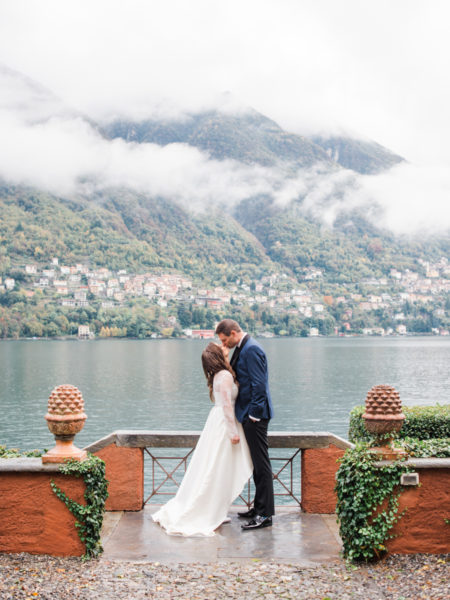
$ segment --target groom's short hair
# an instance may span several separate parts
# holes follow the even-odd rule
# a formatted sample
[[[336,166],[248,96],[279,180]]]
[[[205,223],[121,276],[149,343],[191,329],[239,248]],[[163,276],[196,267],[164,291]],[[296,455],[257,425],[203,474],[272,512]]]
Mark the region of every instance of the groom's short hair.
[[[238,323],[234,320],[230,319],[223,319],[217,326],[215,331],[216,335],[223,333],[226,336],[231,336],[231,331],[242,332],[241,328]]]

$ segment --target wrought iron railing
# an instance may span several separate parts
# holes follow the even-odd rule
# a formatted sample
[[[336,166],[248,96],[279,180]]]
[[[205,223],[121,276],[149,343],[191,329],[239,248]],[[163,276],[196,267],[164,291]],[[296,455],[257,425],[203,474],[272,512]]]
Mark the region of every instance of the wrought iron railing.
[[[144,505],[152,501],[158,500],[162,496],[174,496],[180,484],[182,477],[186,471],[189,460],[195,448],[191,448],[185,455],[176,454],[177,456],[161,454],[161,448],[157,452],[152,448],[144,447],[145,458],[151,460],[151,487],[149,495],[147,490]],[[290,457],[276,456],[271,453],[271,462],[282,462],[280,467],[272,471],[274,482],[274,496],[280,498],[293,500],[299,507],[301,503],[298,490],[300,486],[300,464],[295,472],[295,464],[300,462],[300,451],[298,447]],[[253,485],[250,479],[245,488],[238,498],[236,502],[240,501],[248,507],[252,505]],[[165,491],[161,490],[165,485]],[[149,482],[147,477],[147,488]]]
[[[152,474],[151,481],[152,483],[151,492],[144,501],[144,505],[156,496],[173,496],[175,492],[173,491],[160,491],[165,484],[172,482],[177,489],[181,483],[175,479],[175,474],[181,466],[184,466],[183,476],[186,471],[188,460],[194,451],[194,448],[190,449],[188,453],[183,456],[157,456],[147,448],[144,448],[145,455],[149,456],[152,462]],[[177,462],[175,465],[170,471],[164,467],[163,462],[168,460]],[[157,470],[158,466],[163,474],[163,480],[157,477],[158,473]]]
[[[201,433],[189,431],[152,431],[118,430],[85,448],[94,453],[111,445],[126,448],[139,448],[143,451],[144,485],[143,504],[153,503],[162,503],[163,499],[176,493]],[[325,432],[270,432],[268,437],[270,454],[273,470],[275,496],[280,498],[282,504],[290,503],[299,506],[301,502],[301,471],[302,451],[310,449],[326,449],[331,445],[344,450],[353,446],[349,442],[333,434]],[[253,483],[251,479],[237,501],[250,507],[253,495],[252,490]],[[289,448],[293,453],[287,456]]]

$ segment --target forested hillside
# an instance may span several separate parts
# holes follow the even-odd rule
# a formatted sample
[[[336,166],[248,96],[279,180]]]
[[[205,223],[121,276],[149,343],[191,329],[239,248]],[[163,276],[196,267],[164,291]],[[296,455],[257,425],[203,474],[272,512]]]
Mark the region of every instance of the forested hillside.
[[[0,273],[4,275],[30,261],[46,266],[55,255],[68,264],[82,262],[115,270],[126,269],[136,273],[157,267],[176,270],[210,284],[223,281],[223,276],[252,277],[280,269],[301,279],[306,269],[317,268],[322,269],[327,283],[357,282],[365,278],[382,276],[392,269],[412,269],[419,259],[433,261],[449,254],[449,242],[446,238],[430,240],[400,238],[371,227],[361,216],[353,215],[353,231],[330,230],[301,216],[294,205],[282,210],[265,197],[242,202],[231,215],[213,211],[192,214],[173,202],[153,198],[127,190],[111,190],[99,199],[80,198],[67,200],[35,189],[3,186],[0,190]]]
[[[186,115],[173,120],[116,120],[102,124],[67,108],[47,90],[9,70],[0,72],[29,99],[14,109],[24,122],[33,114],[32,125],[55,127],[60,122],[72,132],[81,130],[82,141],[108,153],[111,148],[129,162],[139,157],[138,177],[163,153],[188,165],[198,169],[185,198],[179,201],[184,179],[171,195],[169,186],[162,186],[163,193],[149,193],[148,179],[135,186],[129,172],[115,185],[111,172],[100,182],[99,167],[74,179],[71,192],[50,193],[44,185],[10,183],[7,176],[0,184],[0,337],[76,335],[79,325],[89,325],[95,335],[181,335],[184,328],[209,327],[226,314],[237,316],[249,330],[269,334],[307,335],[312,331],[322,334],[401,331],[445,333],[449,328],[450,236],[399,236],[379,226],[382,208],[374,202],[347,203],[347,192],[357,187],[357,176],[372,177],[404,160],[373,141],[344,137],[303,136],[283,130],[276,122],[250,109],[233,112],[216,110]],[[172,163],[162,176],[155,167],[153,177],[180,177]],[[206,180],[208,193],[195,195]],[[260,176],[264,185],[253,186]],[[109,153],[106,163],[116,155]]]
[[[168,200],[155,199],[126,190],[111,190],[100,198],[92,199],[79,198],[67,200],[35,189],[3,186],[0,190],[0,273],[4,274],[29,262],[47,265],[55,255],[67,265],[79,262],[88,263],[94,267],[103,266],[114,270],[125,269],[137,273],[153,268],[175,269],[206,281],[213,281],[222,274],[238,270],[244,274],[273,268],[261,244],[231,217],[226,218],[218,213],[192,215]]]

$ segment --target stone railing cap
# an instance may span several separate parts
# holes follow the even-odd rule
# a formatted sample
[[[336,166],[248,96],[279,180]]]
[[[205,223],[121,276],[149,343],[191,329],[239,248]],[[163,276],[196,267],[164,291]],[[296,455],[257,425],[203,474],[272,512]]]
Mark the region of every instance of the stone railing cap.
[[[425,468],[450,468],[450,458],[419,458],[409,457],[405,462],[406,466],[413,467],[418,469]],[[377,466],[385,466],[393,463],[390,461],[383,460],[385,461],[379,461],[374,464]]]
[[[118,430],[84,448],[90,452],[96,452],[114,443],[120,447],[140,448],[151,447],[189,447],[196,443],[201,431],[169,431],[147,430]],[[341,449],[353,448],[353,444],[340,437],[328,432],[319,432],[284,431],[280,432],[269,432],[269,446],[276,448],[299,448],[304,449],[325,448],[332,444]]]
[[[0,459],[0,471],[5,472],[58,472],[60,464],[43,464],[40,457],[20,457],[16,458]]]

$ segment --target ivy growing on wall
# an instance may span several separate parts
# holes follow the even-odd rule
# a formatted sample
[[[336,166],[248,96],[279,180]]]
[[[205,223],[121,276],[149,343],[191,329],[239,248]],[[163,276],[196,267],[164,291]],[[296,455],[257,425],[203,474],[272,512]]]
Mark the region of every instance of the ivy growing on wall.
[[[56,495],[64,502],[76,519],[75,525],[78,530],[78,534],[86,549],[83,559],[96,558],[103,550],[101,544],[100,535],[105,507],[105,503],[108,496],[107,487],[108,483],[105,477],[105,462],[99,458],[89,453],[87,460],[81,461],[70,460],[60,466],[60,472],[64,474],[83,478],[86,487],[84,495],[86,504],[81,504],[71,499],[52,481],[51,486]]]
[[[385,553],[387,540],[395,536],[389,533],[391,529],[404,513],[399,513],[400,480],[401,474],[409,470],[403,461],[398,460],[380,467],[375,466],[377,456],[369,451],[368,444],[360,443],[355,448],[347,450],[344,456],[340,459],[341,463],[336,476],[337,507],[336,511],[340,527],[340,534],[343,544],[343,554],[346,559],[356,562],[377,560]]]

